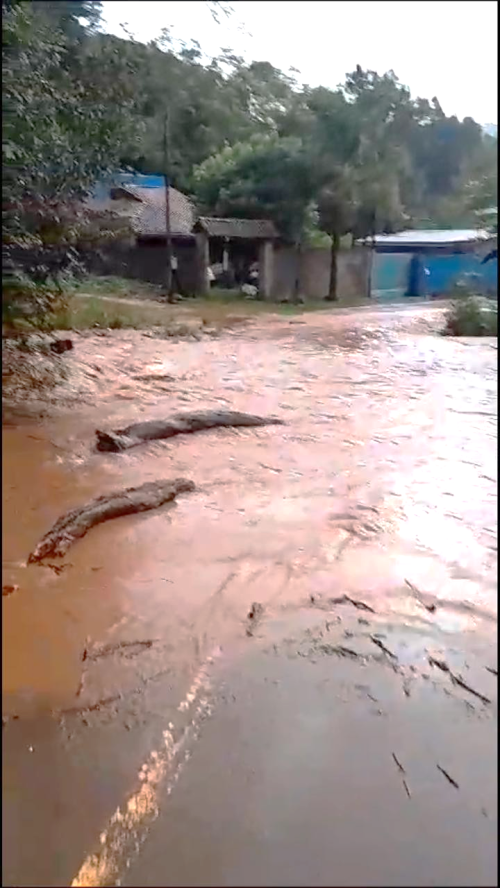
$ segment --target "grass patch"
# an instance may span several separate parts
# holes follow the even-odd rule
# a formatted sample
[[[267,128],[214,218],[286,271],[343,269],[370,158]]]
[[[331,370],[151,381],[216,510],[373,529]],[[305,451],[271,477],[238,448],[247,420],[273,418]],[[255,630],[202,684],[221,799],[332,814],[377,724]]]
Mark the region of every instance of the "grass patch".
[[[330,304],[322,300],[311,300],[298,304],[268,300],[250,299],[243,296],[239,290],[214,290],[204,297],[194,297],[186,300],[183,304],[187,307],[192,307],[201,313],[219,310],[224,310],[248,316],[252,316],[265,313],[275,313],[287,315],[294,315],[302,313],[327,309]]]
[[[239,290],[212,289],[206,297],[186,298],[177,303],[171,304],[157,298],[161,295],[161,288],[143,282],[114,277],[89,276],[78,282],[68,282],[65,295],[37,328],[41,331],[100,329],[143,329],[159,327],[170,333],[180,321],[191,323],[191,327],[219,329],[230,327],[264,314],[277,314],[285,316],[295,316],[316,311],[326,311],[368,304],[366,299],[358,298],[340,299],[334,303],[323,300],[310,300],[299,304],[258,300],[245,298]],[[12,324],[12,333],[29,332],[31,326],[27,318],[18,318]]]
[[[138,329],[164,325],[171,315],[168,310],[172,306],[163,306],[153,303],[147,303],[135,305],[124,304],[118,299],[102,299],[97,296],[74,296],[69,298],[67,307],[54,315],[49,324],[51,330],[80,330],[96,328],[117,329]]]
[[[446,314],[446,325],[442,335],[453,336],[475,337],[488,336],[497,336],[498,307],[496,303],[479,297],[470,295],[462,297],[453,302]]]
[[[182,301],[183,306],[195,306],[213,304],[229,306],[250,315],[262,312],[277,312],[289,314],[370,304],[372,300],[357,296],[341,298],[335,302],[329,302],[322,299],[308,300],[298,304],[269,300],[247,299],[238,288],[232,289],[213,288],[205,297],[185,297]],[[162,287],[142,281],[110,276],[89,276],[71,285],[71,291],[78,294],[132,299],[136,298],[157,300],[162,297],[163,291]]]
[[[253,314],[246,304],[209,302],[204,300],[191,300],[176,304],[161,304],[146,300],[135,303],[124,303],[120,298],[80,295],[68,296],[67,305],[54,313],[47,321],[44,330],[49,331],[100,329],[141,329],[162,328],[167,335],[184,335],[204,328],[220,329],[243,322]]]
[[[154,327],[166,327],[180,320],[198,322],[198,325],[220,328],[234,325],[263,313],[278,313],[284,315],[295,315],[307,310],[325,309],[324,302],[303,306],[231,299],[214,297],[209,299],[195,298],[183,301],[177,304],[160,304],[146,301],[136,304],[124,303],[117,299],[108,297],[104,299],[97,296],[79,296],[75,295],[68,300],[68,306],[55,315],[50,322],[50,330],[79,330],[96,328],[119,329],[144,329]]]
[[[161,296],[162,288],[154,284],[139,280],[123,278],[115,276],[102,276],[90,275],[78,280],[72,282],[71,287],[72,292],[79,294],[114,297],[117,298],[144,298],[157,299]]]
[[[268,300],[250,299],[244,297],[239,290],[226,290],[212,289],[206,297],[197,297],[185,300],[184,305],[191,306],[201,313],[216,309],[217,306],[249,317],[265,313],[270,313],[293,316],[300,314],[321,311],[332,311],[354,307],[373,305],[373,300],[359,296],[351,296],[340,298],[334,302],[323,299],[309,299],[299,303]]]

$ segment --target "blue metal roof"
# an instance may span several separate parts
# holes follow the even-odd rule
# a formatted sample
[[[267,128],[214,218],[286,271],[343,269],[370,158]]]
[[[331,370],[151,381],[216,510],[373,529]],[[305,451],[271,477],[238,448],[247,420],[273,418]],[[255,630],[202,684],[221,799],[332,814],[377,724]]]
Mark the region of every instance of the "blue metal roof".
[[[91,197],[98,200],[105,200],[109,195],[110,188],[122,185],[131,185],[143,188],[163,188],[165,184],[164,177],[156,175],[146,175],[134,172],[117,171],[103,178],[97,182],[91,192]]]
[[[405,248],[431,246],[441,246],[467,244],[486,241],[492,238],[492,234],[483,229],[446,229],[444,230],[410,230],[399,232],[395,234],[384,234],[376,235],[373,240],[375,247],[392,247]],[[371,244],[371,238],[366,241]]]

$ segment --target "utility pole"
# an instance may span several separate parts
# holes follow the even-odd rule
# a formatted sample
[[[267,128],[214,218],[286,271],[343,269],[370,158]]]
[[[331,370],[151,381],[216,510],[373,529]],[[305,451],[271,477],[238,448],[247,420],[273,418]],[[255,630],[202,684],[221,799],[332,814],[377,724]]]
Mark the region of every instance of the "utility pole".
[[[164,170],[165,192],[165,210],[166,232],[166,263],[165,286],[167,298],[173,296],[173,290],[172,285],[173,281],[172,270],[172,243],[170,219],[170,195],[169,191],[170,187],[169,175],[170,169],[170,138],[169,115],[168,107],[164,119]]]

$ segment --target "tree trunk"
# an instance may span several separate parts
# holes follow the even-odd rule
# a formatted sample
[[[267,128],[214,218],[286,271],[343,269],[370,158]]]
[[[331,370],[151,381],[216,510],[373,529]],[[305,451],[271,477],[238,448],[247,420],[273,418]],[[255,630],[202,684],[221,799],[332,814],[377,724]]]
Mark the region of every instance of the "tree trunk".
[[[293,292],[293,301],[296,303],[303,301],[300,294],[300,276],[301,266],[302,244],[301,238],[296,244],[296,269]]]
[[[42,539],[28,558],[28,564],[39,562],[49,556],[63,556],[74,541],[83,537],[90,528],[110,519],[159,508],[163,504],[173,501],[179,493],[193,491],[195,487],[194,483],[187,479],[176,479],[172,481],[164,481],[148,482],[139,487],[133,487],[99,497],[86,505],[75,509],[62,516]]]
[[[338,276],[338,252],[340,244],[340,236],[336,233],[331,236],[331,255],[330,270],[329,289],[327,299],[329,301],[336,301],[338,298],[337,290]]]
[[[177,435],[207,430],[219,427],[256,427],[270,425],[283,425],[285,421],[275,417],[264,417],[233,411],[213,410],[199,412],[175,414],[169,420],[155,420],[134,424],[124,429],[106,433],[96,429],[97,443],[97,450],[105,452],[119,452],[139,445],[148,441],[167,439]]]

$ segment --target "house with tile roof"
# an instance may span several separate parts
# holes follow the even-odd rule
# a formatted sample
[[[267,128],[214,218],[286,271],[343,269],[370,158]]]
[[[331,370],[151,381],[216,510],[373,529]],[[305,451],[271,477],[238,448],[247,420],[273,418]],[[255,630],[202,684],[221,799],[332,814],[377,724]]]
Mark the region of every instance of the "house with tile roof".
[[[193,202],[178,190],[169,186],[170,231],[177,268],[177,282],[181,291],[187,293],[204,293],[210,288],[210,267],[218,271],[217,282],[223,286],[240,286],[246,282],[250,267],[258,264],[260,269],[259,289],[263,296],[269,295],[272,287],[273,244],[279,234],[270,220],[248,219],[228,219],[200,216]],[[128,221],[135,240],[133,246],[126,249],[121,245],[107,252],[107,262],[119,259],[120,265],[113,273],[145,279],[155,283],[163,283],[165,275],[166,207],[166,189],[162,177],[148,177],[135,174],[119,173],[98,184],[85,202],[88,208],[98,213],[111,213]]]

